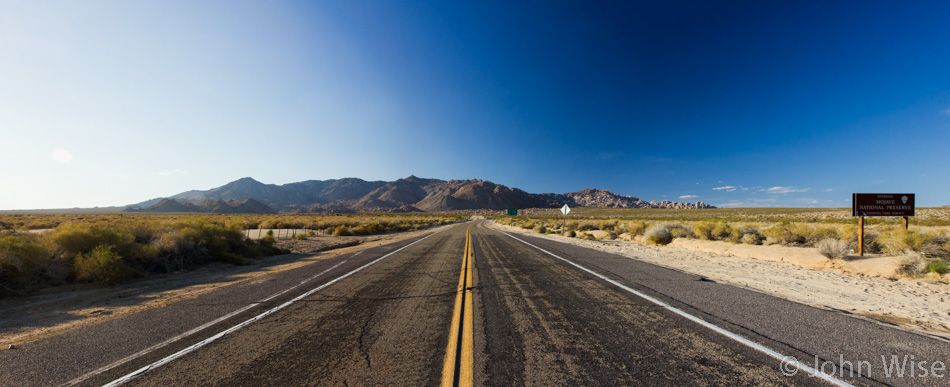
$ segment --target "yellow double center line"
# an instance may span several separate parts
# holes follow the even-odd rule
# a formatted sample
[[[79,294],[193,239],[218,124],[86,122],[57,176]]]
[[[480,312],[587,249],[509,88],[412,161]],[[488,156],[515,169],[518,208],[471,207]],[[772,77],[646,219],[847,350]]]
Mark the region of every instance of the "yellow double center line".
[[[464,255],[452,321],[442,375],[442,386],[473,386],[473,334],[472,277],[472,263],[474,256],[472,247],[471,226],[466,230],[466,237]]]

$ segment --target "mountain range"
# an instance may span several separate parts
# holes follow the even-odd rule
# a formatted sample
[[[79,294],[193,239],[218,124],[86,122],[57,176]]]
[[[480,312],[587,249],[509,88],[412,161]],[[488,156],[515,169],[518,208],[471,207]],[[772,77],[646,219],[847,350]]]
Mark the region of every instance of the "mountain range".
[[[690,203],[662,201],[643,201],[634,197],[616,194],[606,190],[590,189],[564,194],[536,194],[479,179],[446,181],[437,179],[427,179],[412,176],[391,182],[362,180],[357,178],[329,180],[313,180],[281,185],[265,184],[248,177],[205,191],[193,190],[165,198],[157,198],[128,206],[126,211],[139,212],[199,212],[222,213],[315,212],[436,212],[485,209],[498,210],[509,208],[551,208],[564,206],[631,208],[673,208],[680,209],[715,208],[702,202]]]

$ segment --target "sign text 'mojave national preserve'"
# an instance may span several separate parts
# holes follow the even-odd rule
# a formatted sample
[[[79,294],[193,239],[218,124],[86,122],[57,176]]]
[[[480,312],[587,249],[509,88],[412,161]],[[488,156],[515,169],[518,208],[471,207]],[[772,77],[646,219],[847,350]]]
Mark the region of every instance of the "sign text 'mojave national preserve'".
[[[853,194],[852,204],[853,216],[874,217],[888,216],[899,217],[910,217],[915,216],[915,194],[909,193],[896,193],[878,194],[857,193]]]

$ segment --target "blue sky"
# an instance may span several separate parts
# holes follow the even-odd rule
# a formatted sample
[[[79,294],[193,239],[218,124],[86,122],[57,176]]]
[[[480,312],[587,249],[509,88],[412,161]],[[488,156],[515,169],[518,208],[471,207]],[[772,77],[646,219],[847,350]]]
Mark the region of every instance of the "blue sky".
[[[919,206],[950,205],[950,22],[950,4],[943,2],[700,2],[682,1],[558,2],[270,1],[77,1],[45,2],[0,0],[0,209],[50,208],[122,205],[193,189],[208,189],[247,176],[275,185],[311,179],[358,178],[389,181],[410,175],[446,179],[480,178],[538,193],[600,188],[649,200],[702,201],[719,206],[850,207],[851,192],[915,192]]]

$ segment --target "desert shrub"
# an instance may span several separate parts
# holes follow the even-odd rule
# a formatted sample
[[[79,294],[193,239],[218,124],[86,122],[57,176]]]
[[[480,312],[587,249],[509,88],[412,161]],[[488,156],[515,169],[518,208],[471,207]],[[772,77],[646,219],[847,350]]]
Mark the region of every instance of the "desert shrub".
[[[670,233],[673,238],[687,238],[694,237],[691,229],[683,226],[679,224],[672,224],[664,226]]]
[[[346,227],[341,225],[342,226],[338,226],[333,230],[332,235],[335,236],[350,236],[353,234]]]
[[[785,245],[790,244],[794,240],[794,236],[792,232],[787,225],[776,225],[766,229],[762,233],[767,239],[770,244],[780,244]]]
[[[162,254],[180,255],[186,252],[192,245],[186,236],[179,230],[169,230],[162,233],[153,238],[150,245]]]
[[[617,226],[618,222],[615,220],[603,220],[605,221],[601,221],[597,228],[603,231],[614,231]]]
[[[673,241],[673,236],[668,227],[664,225],[652,225],[644,234],[645,240],[652,244],[657,245],[664,245],[668,244]]]
[[[364,224],[360,224],[352,228],[351,232],[355,235],[371,235],[380,234],[386,232],[386,225],[379,223],[368,223]]]
[[[273,234],[274,233],[268,233],[268,234],[262,237],[258,240],[258,243],[262,246],[268,248],[273,247],[276,245],[277,241]]]
[[[740,240],[742,243],[754,245],[760,245],[765,238],[760,234],[756,231],[757,232],[747,232],[743,234]]]
[[[712,230],[713,240],[728,240],[734,236],[733,230],[728,223],[724,222],[717,222]],[[738,240],[739,236],[735,236],[734,240]],[[734,230],[738,232],[740,230]]]
[[[741,229],[737,227],[731,227],[726,230],[726,234],[723,238],[723,240],[733,243],[740,243],[743,233]]]
[[[950,269],[947,262],[943,260],[933,260],[926,266],[926,271],[930,273],[942,274],[947,273]]]
[[[301,234],[296,234],[295,239],[298,240],[306,240],[308,239],[308,235],[304,233],[299,233]]]
[[[868,253],[876,254],[881,253],[885,250],[885,246],[880,241],[877,234],[866,234],[864,242],[865,250]],[[857,244],[855,244],[854,249],[857,249]]]
[[[190,258],[193,258],[194,248],[194,244],[179,230],[173,230],[163,232],[152,239],[149,246],[155,250],[156,259],[153,260],[150,265],[146,265],[145,269],[150,272],[168,272],[183,269],[187,263],[192,263]]]
[[[936,236],[932,234],[918,232],[910,230],[900,229],[896,229],[884,233],[881,238],[882,242],[889,253],[898,253],[906,250],[910,250],[919,252],[923,252],[929,244],[936,242]],[[939,248],[930,250],[940,250]]]
[[[579,223],[575,221],[571,221],[566,223],[566,229],[569,230],[578,230],[579,228]]]
[[[715,237],[713,233],[713,229],[715,228],[715,223],[708,221],[698,221],[693,226],[693,231],[695,236],[700,239],[705,240],[715,240]]]
[[[803,223],[797,223],[788,228],[792,234],[788,244],[793,245],[807,245],[811,236],[813,231],[813,227],[811,225]]]
[[[927,272],[928,262],[922,254],[911,250],[905,250],[900,256],[899,266],[897,272],[899,274],[911,277],[917,277]]]
[[[838,239],[830,238],[819,241],[816,246],[819,253],[831,259],[842,259],[846,257],[850,251],[849,245],[845,242]]]
[[[623,227],[625,232],[635,236],[643,235],[646,229],[646,224],[642,221],[632,221],[624,223]]]
[[[544,234],[547,230],[547,228],[542,224],[537,224],[533,229],[533,231],[539,233]]]
[[[526,221],[522,226],[523,229],[527,229],[529,230],[534,228],[535,226],[535,222],[531,221]]]
[[[11,294],[21,294],[29,291],[38,286],[43,280],[44,269],[46,268],[49,256],[45,248],[38,244],[13,236],[0,237],[0,295]]]
[[[718,240],[723,240],[738,243],[742,237],[742,233],[741,229],[731,227],[728,223],[721,221],[716,222],[708,221],[699,221],[692,225],[692,235],[702,240],[709,240],[713,241]]]
[[[825,240],[830,239],[840,240],[840,236],[836,228],[830,227],[817,226],[817,227],[812,228],[807,232],[805,244],[810,245],[816,245],[821,241]]]
[[[80,253],[75,259],[75,268],[79,279],[102,282],[108,284],[113,284],[125,281],[132,278],[144,276],[144,272],[136,269],[124,262],[121,256],[112,250],[110,246],[100,245],[88,252]]]
[[[597,224],[590,222],[582,222],[577,228],[578,231],[590,231],[597,230]]]
[[[617,232],[613,230],[609,230],[611,231],[607,231],[607,233],[604,238],[605,239],[612,240],[616,240],[618,236]]]
[[[135,236],[128,231],[117,227],[109,228],[100,226],[84,224],[66,224],[56,231],[52,238],[52,242],[61,252],[61,256],[70,261],[80,254],[87,253],[103,245],[112,246],[112,250],[120,254],[124,253],[129,256],[135,249]]]
[[[573,230],[568,230],[564,232],[564,235],[571,238],[576,237],[576,232]]]

